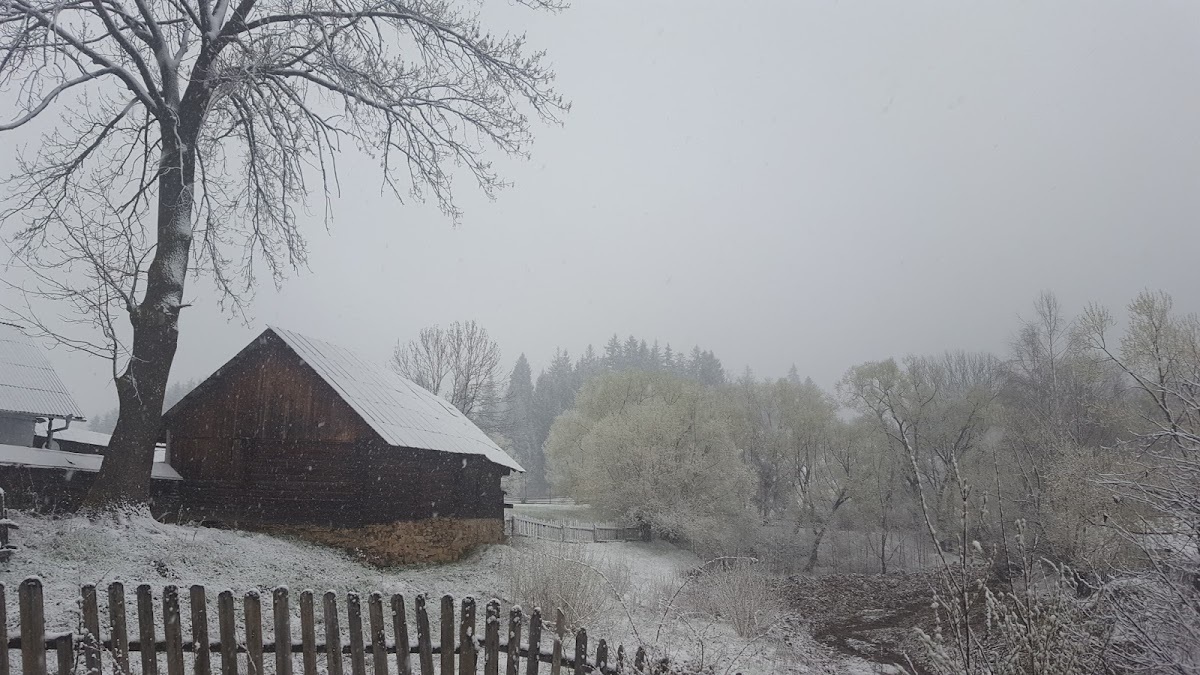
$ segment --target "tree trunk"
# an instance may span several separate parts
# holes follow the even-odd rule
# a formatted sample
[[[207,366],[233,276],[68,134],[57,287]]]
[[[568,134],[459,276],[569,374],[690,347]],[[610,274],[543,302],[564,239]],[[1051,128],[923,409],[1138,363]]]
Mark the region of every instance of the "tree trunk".
[[[163,124],[163,149],[158,178],[157,248],[147,274],[144,298],[129,316],[133,331],[132,351],[128,365],[115,382],[119,400],[118,419],[97,478],[82,505],[82,510],[97,512],[144,508],[149,505],[155,444],[159,438],[164,395],[178,340],[178,323],[192,240],[195,151],[195,134],[176,134],[176,129]]]
[[[802,572],[811,573],[817,564],[820,545],[827,530],[827,526],[823,525],[822,526],[813,528],[813,535],[814,537],[809,556],[804,568]]]

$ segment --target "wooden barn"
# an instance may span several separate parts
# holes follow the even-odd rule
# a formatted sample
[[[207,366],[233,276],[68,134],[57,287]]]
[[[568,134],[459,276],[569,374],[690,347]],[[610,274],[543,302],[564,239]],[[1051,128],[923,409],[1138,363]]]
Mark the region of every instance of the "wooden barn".
[[[386,563],[453,560],[478,545],[502,540],[505,503],[500,478],[523,469],[455,407],[385,367],[368,361],[346,349],[278,328],[269,328],[165,414],[166,461],[182,476],[175,519],[216,523],[292,534],[359,551]]]

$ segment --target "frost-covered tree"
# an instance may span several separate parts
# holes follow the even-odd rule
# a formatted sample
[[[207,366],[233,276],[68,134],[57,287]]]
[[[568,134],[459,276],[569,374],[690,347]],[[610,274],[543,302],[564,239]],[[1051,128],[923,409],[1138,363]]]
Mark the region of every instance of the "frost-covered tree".
[[[593,505],[610,517],[647,524],[662,534],[711,544],[711,538],[729,537],[731,528],[744,519],[751,479],[734,443],[728,413],[719,393],[665,374],[633,371],[600,376],[587,383],[578,396],[576,407],[557,418],[545,447],[552,477],[558,487]]]
[[[520,35],[486,33],[473,10],[440,0],[239,0],[97,1],[15,0],[0,3],[0,80],[8,94],[1,133],[44,132],[18,159],[0,222],[28,277],[27,295],[77,310],[85,332],[70,335],[27,316],[71,345],[112,359],[120,412],[103,465],[86,501],[87,509],[146,503],[162,404],[177,345],[188,270],[208,272],[224,298],[238,305],[263,270],[277,279],[307,258],[297,215],[312,193],[324,199],[336,191],[335,158],[341,147],[354,147],[378,160],[384,184],[398,196],[432,197],[448,215],[457,216],[452,190],[456,172],[490,195],[504,184],[487,158],[488,149],[523,155],[531,139],[530,114],[552,121],[567,107],[552,87],[553,73]],[[524,0],[531,8],[558,9],[558,0]]]

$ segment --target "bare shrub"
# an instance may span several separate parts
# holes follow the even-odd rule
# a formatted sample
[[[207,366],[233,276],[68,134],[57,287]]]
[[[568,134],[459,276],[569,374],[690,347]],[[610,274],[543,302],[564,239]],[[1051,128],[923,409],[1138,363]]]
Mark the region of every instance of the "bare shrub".
[[[508,587],[510,598],[515,602],[530,608],[539,607],[551,616],[555,609],[562,609],[568,625],[574,629],[591,623],[607,609],[614,594],[613,586],[600,571],[605,563],[584,547],[564,544],[551,547],[526,548],[507,553],[500,569],[501,576]]]
[[[697,610],[716,618],[729,621],[739,637],[758,637],[772,624],[779,614],[779,607],[771,578],[761,564],[748,559],[727,560],[723,565],[702,571],[696,578],[685,597],[688,603]]]
[[[618,598],[626,598],[633,589],[633,576],[632,569],[628,562],[619,558],[615,559],[605,558],[598,566],[606,579],[613,595]]]

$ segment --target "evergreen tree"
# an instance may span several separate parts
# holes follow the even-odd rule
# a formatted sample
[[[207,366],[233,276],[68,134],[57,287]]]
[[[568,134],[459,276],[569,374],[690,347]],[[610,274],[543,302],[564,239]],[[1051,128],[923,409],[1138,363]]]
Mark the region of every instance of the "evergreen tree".
[[[504,401],[505,405],[502,428],[505,435],[510,439],[516,459],[526,470],[526,479],[529,485],[542,485],[545,481],[545,463],[541,445],[538,441],[534,415],[534,391],[530,366],[526,357],[522,352],[510,375],[508,387]]]

